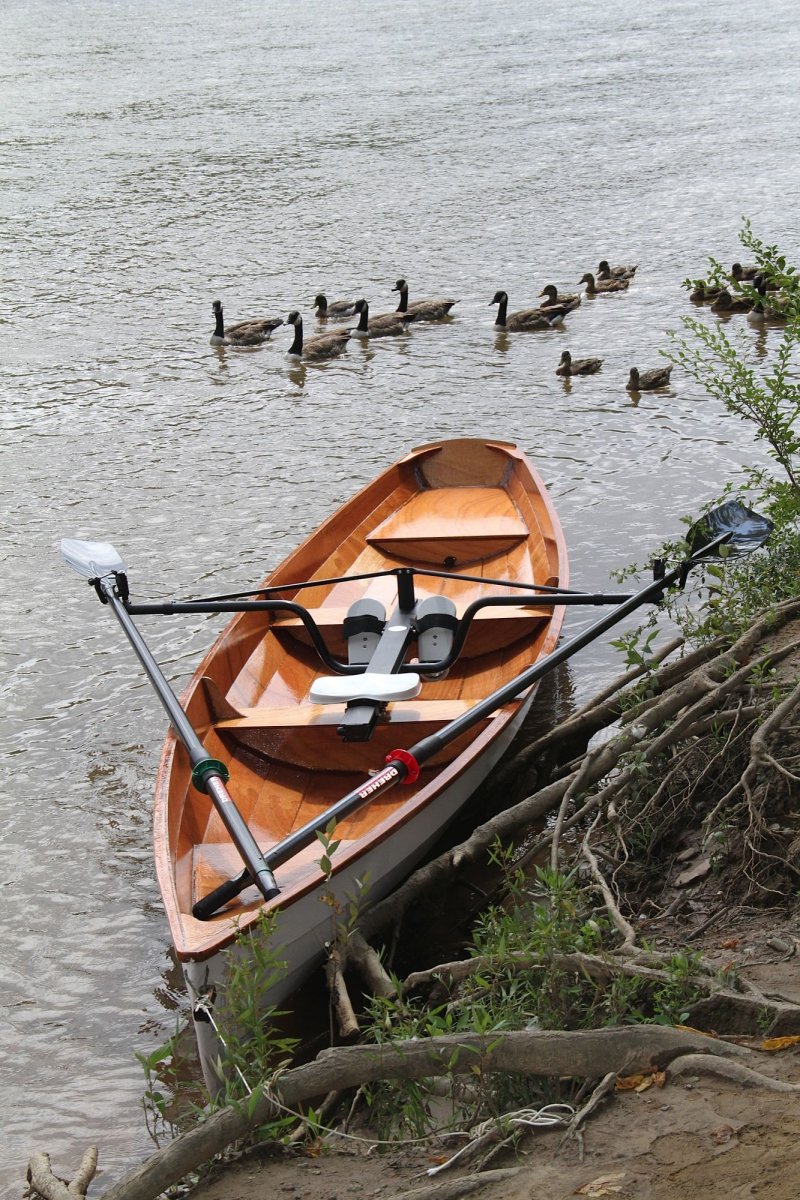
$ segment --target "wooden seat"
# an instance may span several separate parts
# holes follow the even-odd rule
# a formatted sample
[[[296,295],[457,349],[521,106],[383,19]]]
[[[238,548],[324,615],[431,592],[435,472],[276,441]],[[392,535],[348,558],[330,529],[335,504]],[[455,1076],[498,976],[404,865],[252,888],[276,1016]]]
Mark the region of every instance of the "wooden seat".
[[[345,705],[310,705],[243,709],[238,716],[225,718],[216,722],[214,730],[231,753],[239,746],[263,755],[265,760],[323,772],[339,772],[366,776],[372,770],[381,766],[386,754],[399,746],[409,746],[440,730],[443,724],[463,715],[474,706],[475,700],[428,700],[417,699],[389,704],[368,741],[351,743],[342,740],[337,731],[345,710]],[[463,749],[463,745],[500,714],[495,713],[483,719],[453,742],[442,748],[430,761],[429,765],[439,767],[453,758]]]
[[[217,721],[215,726],[218,730],[271,729],[275,730],[335,726],[340,723],[344,704],[336,706],[329,704],[305,704],[294,706],[280,706],[245,708],[238,710],[238,715]],[[419,698],[412,700],[394,702],[387,709],[383,723],[398,725],[422,721],[451,721],[473,707],[474,700],[426,700]]]
[[[390,556],[419,564],[462,566],[508,552],[528,538],[528,531],[505,488],[477,487],[438,487],[416,494],[367,536],[366,541]]]

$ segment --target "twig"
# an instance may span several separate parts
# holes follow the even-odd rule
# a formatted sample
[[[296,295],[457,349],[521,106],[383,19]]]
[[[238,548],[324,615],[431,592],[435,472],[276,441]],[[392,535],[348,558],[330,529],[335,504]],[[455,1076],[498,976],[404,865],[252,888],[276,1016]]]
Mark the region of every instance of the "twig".
[[[578,1140],[580,1160],[584,1160],[584,1150],[581,1126],[592,1112],[597,1108],[604,1099],[614,1092],[615,1085],[617,1076],[615,1072],[608,1072],[593,1091],[587,1102],[573,1117],[559,1144],[559,1150],[570,1140]]]
[[[599,819],[599,813],[585,835],[581,847],[581,852],[588,862],[591,873],[602,893],[605,904],[613,923],[623,937],[623,944],[617,949],[617,953],[630,954],[635,950],[636,932],[630,924],[622,914],[612,895],[611,890],[600,869],[596,858],[589,845],[589,839]]]

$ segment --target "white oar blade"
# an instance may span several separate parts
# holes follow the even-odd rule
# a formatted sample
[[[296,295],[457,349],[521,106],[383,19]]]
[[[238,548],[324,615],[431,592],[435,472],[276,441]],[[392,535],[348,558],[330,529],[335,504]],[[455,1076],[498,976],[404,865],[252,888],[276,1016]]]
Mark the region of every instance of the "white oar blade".
[[[78,574],[87,579],[101,578],[114,573],[126,573],[126,566],[111,543],[66,538],[61,540],[61,552],[65,563]]]

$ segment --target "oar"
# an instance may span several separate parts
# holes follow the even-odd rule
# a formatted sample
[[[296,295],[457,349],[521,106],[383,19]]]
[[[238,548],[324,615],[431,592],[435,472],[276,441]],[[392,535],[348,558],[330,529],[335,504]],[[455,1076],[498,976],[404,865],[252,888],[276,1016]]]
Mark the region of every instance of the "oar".
[[[165,709],[175,733],[186,749],[192,765],[192,779],[194,786],[208,794],[245,864],[248,880],[255,883],[266,901],[279,893],[275,878],[225,785],[229,773],[223,763],[210,758],[150,651],[124,607],[128,593],[126,567],[111,544],[65,539],[61,541],[61,550],[66,564],[93,584],[101,601],[110,605]]]
[[[418,778],[422,765],[443,748],[477,723],[517,696],[645,603],[660,601],[666,588],[677,582],[682,587],[690,570],[727,546],[732,553],[748,553],[764,543],[772,530],[772,523],[747,509],[737,501],[731,501],[711,512],[688,533],[691,554],[669,572],[660,567],[654,580],[568,642],[475,705],[463,714],[406,750],[394,750],[387,756],[385,767],[266,853],[265,860],[270,867],[277,867],[313,841],[331,822],[340,820],[396,783],[412,784]],[[247,870],[222,884],[193,906],[193,915],[199,919],[209,919],[223,905],[233,899],[253,881]]]

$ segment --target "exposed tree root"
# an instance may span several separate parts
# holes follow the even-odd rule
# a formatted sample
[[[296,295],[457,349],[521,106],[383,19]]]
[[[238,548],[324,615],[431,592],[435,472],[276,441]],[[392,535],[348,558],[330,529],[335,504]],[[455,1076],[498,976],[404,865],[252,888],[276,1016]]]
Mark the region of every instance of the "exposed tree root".
[[[689,1054],[675,1059],[670,1065],[667,1071],[669,1078],[703,1074],[726,1079],[742,1086],[761,1087],[771,1091],[796,1093],[800,1092],[800,1084],[793,1084],[768,1077],[740,1063],[710,1058],[706,1055]]]
[[[578,1141],[580,1157],[582,1162],[584,1157],[583,1134],[582,1126],[588,1118],[604,1100],[614,1093],[617,1076],[615,1072],[608,1072],[593,1091],[587,1102],[575,1114],[568,1126],[561,1140],[560,1147],[571,1141]],[[683,1056],[684,1059],[692,1056]]]
[[[487,1185],[504,1181],[513,1178],[522,1169],[518,1167],[478,1172],[442,1183],[403,1191],[390,1200],[457,1200],[461,1197],[470,1194]]]

